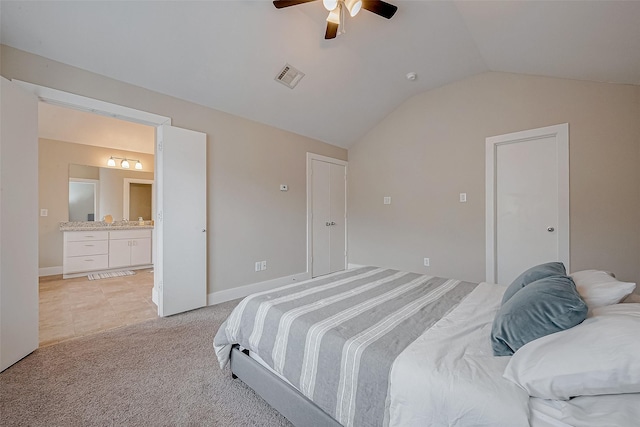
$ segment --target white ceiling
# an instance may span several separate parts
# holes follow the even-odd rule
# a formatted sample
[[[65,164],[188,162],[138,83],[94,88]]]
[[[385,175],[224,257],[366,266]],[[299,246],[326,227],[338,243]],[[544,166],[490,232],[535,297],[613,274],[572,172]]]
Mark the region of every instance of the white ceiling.
[[[320,1],[278,10],[268,1],[104,1],[67,2],[47,1],[4,1],[0,2],[1,29],[0,39],[3,44],[130,83],[347,148],[402,102],[414,95],[488,70],[640,85],[640,1],[501,1],[389,1],[400,8],[389,22],[365,10],[345,23],[347,33],[329,41],[323,39],[326,13]],[[293,91],[273,80],[275,76],[287,62],[307,74]],[[409,72],[417,72],[417,81],[409,82],[404,76]]]

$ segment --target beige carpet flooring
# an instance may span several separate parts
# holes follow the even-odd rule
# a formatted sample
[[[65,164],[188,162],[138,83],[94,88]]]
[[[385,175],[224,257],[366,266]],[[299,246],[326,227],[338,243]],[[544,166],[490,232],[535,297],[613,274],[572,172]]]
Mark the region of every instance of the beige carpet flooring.
[[[212,346],[213,337],[220,325],[240,300],[236,300],[174,316],[152,320],[66,341],[39,349],[0,374],[0,425],[5,426],[286,426],[292,425],[239,380],[233,380],[228,368],[220,370]]]

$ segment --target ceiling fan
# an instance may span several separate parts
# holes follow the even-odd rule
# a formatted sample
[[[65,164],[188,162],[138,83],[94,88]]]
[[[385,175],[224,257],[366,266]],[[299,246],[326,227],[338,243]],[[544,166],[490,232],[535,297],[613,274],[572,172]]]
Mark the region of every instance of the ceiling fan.
[[[397,11],[398,7],[380,0],[323,0],[323,5],[329,12],[327,19],[327,25],[325,35],[325,39],[334,39],[338,34],[338,28],[343,23],[345,10],[353,17],[362,9],[367,10],[385,18],[390,19]],[[317,0],[274,0],[273,4],[278,9],[297,5]]]

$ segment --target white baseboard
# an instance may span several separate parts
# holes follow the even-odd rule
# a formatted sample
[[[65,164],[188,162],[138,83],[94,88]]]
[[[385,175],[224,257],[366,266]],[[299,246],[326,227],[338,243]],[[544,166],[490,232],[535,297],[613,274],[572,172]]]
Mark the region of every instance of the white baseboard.
[[[59,275],[63,274],[63,267],[61,266],[55,266],[53,267],[49,267],[39,268],[39,277],[55,275]]]
[[[347,267],[349,269],[360,268],[365,267],[365,265],[355,264],[349,263]]]
[[[296,282],[300,282],[311,278],[310,273],[306,272],[288,276],[265,281],[238,287],[226,290],[218,291],[208,294],[207,299],[209,305],[213,305],[240,298],[243,298],[253,293],[267,291],[278,287]]]

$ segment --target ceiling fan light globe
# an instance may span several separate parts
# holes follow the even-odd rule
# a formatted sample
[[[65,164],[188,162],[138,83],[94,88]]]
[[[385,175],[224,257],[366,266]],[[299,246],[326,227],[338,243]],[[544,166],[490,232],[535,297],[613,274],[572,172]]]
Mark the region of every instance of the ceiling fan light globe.
[[[338,4],[338,0],[323,0],[323,5],[327,11],[332,11],[336,8]]]
[[[352,17],[356,16],[361,9],[362,7],[362,0],[345,0],[345,4],[349,12],[351,17]]]
[[[329,14],[326,21],[334,24],[340,25],[340,8],[337,8],[329,12]]]

